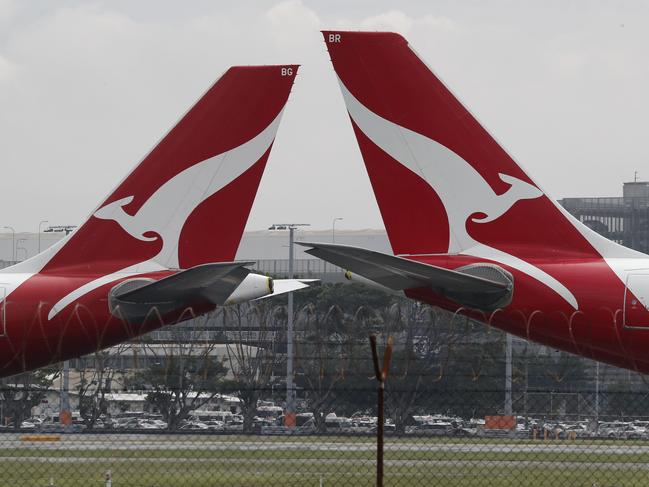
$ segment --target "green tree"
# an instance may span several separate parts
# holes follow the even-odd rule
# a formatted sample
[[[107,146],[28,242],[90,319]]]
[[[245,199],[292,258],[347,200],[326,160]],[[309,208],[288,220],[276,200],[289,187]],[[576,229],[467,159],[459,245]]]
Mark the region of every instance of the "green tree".
[[[41,403],[52,384],[59,374],[58,370],[52,367],[45,368],[19,374],[7,379],[4,379],[1,388],[2,397],[3,425],[5,420],[10,421],[15,429],[20,428],[22,422],[30,417],[32,409]]]
[[[600,416],[604,415],[622,420],[629,418],[641,416],[646,416],[646,407],[649,396],[649,388],[646,383],[639,384],[624,380],[618,380],[606,386],[606,392],[602,394],[603,406]]]
[[[225,326],[236,334],[234,339],[228,339],[226,343],[227,361],[233,377],[224,384],[225,388],[240,400],[241,412],[243,416],[243,428],[246,433],[251,432],[258,403],[269,391],[271,378],[280,358],[278,351],[278,340],[286,336],[278,332],[280,325],[286,322],[286,307],[269,301],[264,300],[252,304],[250,303],[223,308]],[[254,332],[256,336],[255,342],[257,346],[246,345],[242,339],[247,332]]]
[[[434,388],[435,384],[443,379],[450,357],[448,353],[455,339],[454,329],[442,325],[444,315],[440,314],[438,309],[407,299],[396,300],[390,307],[382,309],[383,334],[384,340],[389,336],[394,336],[395,346],[390,373],[386,385],[386,407],[395,424],[398,433],[403,433],[415,411],[425,412],[430,402],[430,391]]]
[[[335,387],[345,376],[350,360],[348,349],[345,345],[347,340],[344,314],[340,306],[334,305],[324,312],[320,311],[315,304],[311,303],[304,306],[298,314],[297,329],[302,337],[296,343],[296,384],[303,389],[305,398],[309,411],[313,413],[316,429],[321,433],[324,429],[324,421],[331,408],[333,402]]]
[[[145,400],[161,413],[170,430],[178,428],[181,422],[193,411],[200,408],[211,401],[221,392],[227,370],[224,357],[215,356],[215,342],[198,339],[202,336],[190,328],[178,329],[172,343],[164,345],[161,350],[151,348],[149,357],[153,363],[149,368],[140,370],[131,377],[125,380],[127,387],[133,390],[149,391]]]
[[[93,366],[79,369],[79,382],[77,386],[79,397],[79,413],[84,422],[85,426],[89,430],[93,429],[97,421],[101,415],[106,413],[108,408],[108,402],[105,395],[111,391],[112,383],[116,376],[119,370],[111,366],[111,359],[120,354],[129,346],[122,344],[108,350],[98,351],[93,354]]]

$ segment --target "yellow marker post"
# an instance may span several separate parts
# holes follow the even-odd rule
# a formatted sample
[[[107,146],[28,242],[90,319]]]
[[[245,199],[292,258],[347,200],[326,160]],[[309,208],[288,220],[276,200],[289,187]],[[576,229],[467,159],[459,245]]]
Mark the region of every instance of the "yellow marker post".
[[[27,442],[57,442],[61,440],[60,435],[24,435],[20,437],[20,441]]]

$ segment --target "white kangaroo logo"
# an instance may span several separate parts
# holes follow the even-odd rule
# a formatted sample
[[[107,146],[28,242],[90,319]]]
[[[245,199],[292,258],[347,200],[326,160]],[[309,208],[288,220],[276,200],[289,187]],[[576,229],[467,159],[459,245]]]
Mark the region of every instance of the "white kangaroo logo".
[[[273,122],[255,137],[243,144],[229,151],[219,154],[185,169],[159,187],[139,209],[135,215],[130,215],[124,211],[123,207],[130,203],[134,197],[130,196],[110,203],[97,210],[93,215],[97,218],[116,221],[128,234],[141,241],[153,241],[162,238],[162,249],[152,260],[168,268],[178,268],[178,242],[182,228],[190,214],[204,201],[241,175],[262,157],[273,141],[280,121],[281,112]],[[147,232],[158,235],[146,236]]]
[[[162,240],[162,249],[149,260],[134,264],[118,271],[89,282],[65,296],[54,305],[47,317],[51,319],[61,310],[80,297],[95,289],[118,279],[143,273],[166,269],[175,269],[179,267],[178,246],[182,228],[190,214],[204,201],[233,181],[256,163],[266,152],[272,144],[281,119],[282,111],[266,128],[253,138],[238,147],[212,157],[187,168],[160,186],[139,209],[135,215],[130,215],[124,211],[124,207],[133,201],[134,195],[111,202],[96,210],[93,216],[100,219],[116,221],[130,236],[142,241],[151,241]]]
[[[462,253],[502,263],[519,270],[542,282],[559,294],[574,308],[578,307],[576,298],[565,286],[544,271],[517,257],[476,241],[468,232],[466,226],[469,220],[478,223],[487,223],[498,219],[520,200],[540,198],[544,194],[535,186],[508,174],[499,174],[500,179],[511,186],[503,195],[498,195],[475,168],[453,151],[431,139],[387,120],[374,113],[356,99],[339,80],[347,108],[354,122],[371,141],[389,155],[429,184],[441,199],[447,213],[449,228],[449,242],[448,253]],[[485,217],[472,216],[481,212]]]

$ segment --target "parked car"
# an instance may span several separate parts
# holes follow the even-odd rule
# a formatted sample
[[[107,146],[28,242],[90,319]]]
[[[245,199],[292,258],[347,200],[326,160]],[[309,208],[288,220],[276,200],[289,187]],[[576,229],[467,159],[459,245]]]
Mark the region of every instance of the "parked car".
[[[395,425],[391,423],[385,423],[384,426],[384,434],[392,434],[396,433],[396,425]],[[373,425],[368,431],[372,434],[376,434],[378,427],[378,425]]]
[[[43,421],[38,418],[29,418],[21,423],[20,427],[22,428],[20,429],[39,429]]]
[[[325,428],[328,433],[345,432],[350,432],[353,426],[352,421],[348,418],[344,417],[340,417],[333,414],[329,414],[325,419]]]
[[[221,432],[225,431],[225,426],[223,422],[222,421],[214,420],[208,420],[203,422],[207,427],[208,430],[213,431],[217,431]]]
[[[165,429],[168,424],[161,420],[139,419],[141,420],[136,420],[136,429],[153,430],[158,430]]]
[[[132,418],[121,418],[117,420],[118,421],[112,426],[117,429],[137,429],[139,425],[139,418],[130,417]]]
[[[466,426],[460,425],[452,431],[452,435],[456,437],[470,437],[477,436],[478,432],[477,428],[470,426]]]
[[[425,423],[417,426],[411,430],[413,434],[423,435],[430,436],[453,436],[455,429],[451,423],[445,422],[438,422],[436,423]]]
[[[179,427],[179,430],[186,431],[206,431],[208,430],[208,426],[201,422],[193,421],[191,422],[186,422]]]
[[[618,438],[632,440],[645,439],[648,437],[646,428],[637,426],[633,424],[629,424],[622,428],[618,432]]]
[[[614,438],[620,438],[625,427],[631,423],[616,421],[614,422],[604,422],[600,424],[598,428],[597,435],[601,437]]]
[[[574,434],[576,438],[581,438],[585,437],[592,436],[592,433],[590,432],[585,424],[577,423],[579,424],[565,425],[560,434],[560,438],[565,439],[570,438],[571,434]]]
[[[234,420],[229,421],[224,424],[224,430],[227,432],[236,433],[243,432],[243,420],[236,419],[232,419]]]

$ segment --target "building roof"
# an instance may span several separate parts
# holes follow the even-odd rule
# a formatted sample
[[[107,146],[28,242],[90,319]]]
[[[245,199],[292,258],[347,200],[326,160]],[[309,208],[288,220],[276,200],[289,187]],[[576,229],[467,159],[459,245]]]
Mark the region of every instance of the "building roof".
[[[288,259],[287,245],[289,236],[288,231],[281,231],[259,230],[260,231],[245,231],[236,256],[237,260]],[[331,242],[334,237],[337,243],[359,246],[383,252],[392,252],[384,229],[336,230],[334,236],[331,230],[308,230],[298,229],[295,233],[296,241]],[[20,245],[16,245],[16,260],[22,260],[26,257],[34,256],[38,250],[38,233],[26,232],[16,233],[13,240],[11,232],[0,232],[0,261],[4,260],[8,263],[13,260],[12,244],[21,239]],[[59,233],[42,233],[40,239],[41,250],[51,246],[66,235]],[[313,259],[303,252],[302,247],[296,246],[296,259]]]

